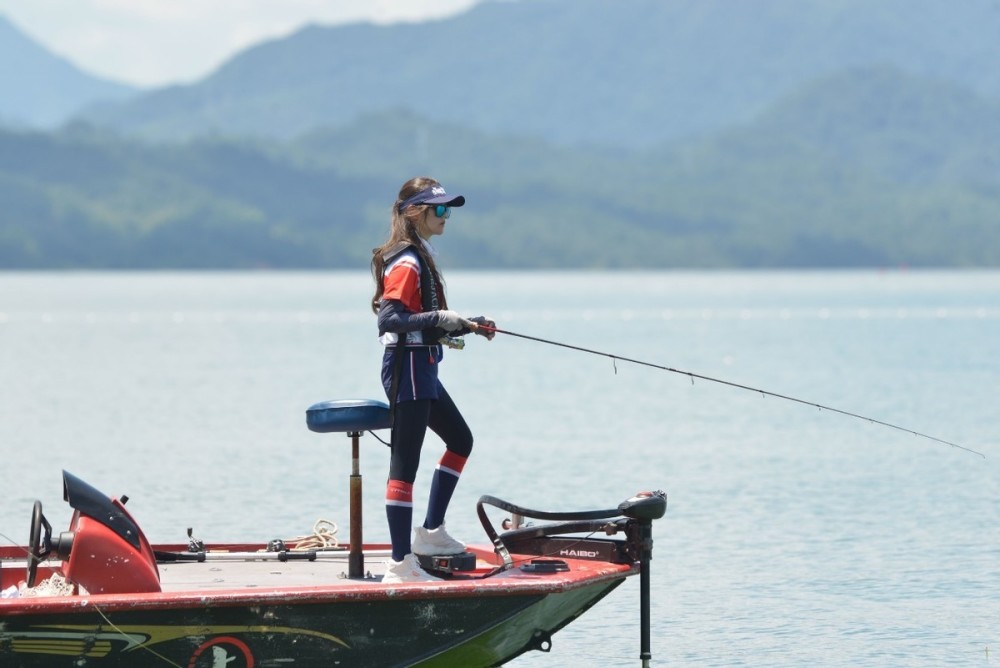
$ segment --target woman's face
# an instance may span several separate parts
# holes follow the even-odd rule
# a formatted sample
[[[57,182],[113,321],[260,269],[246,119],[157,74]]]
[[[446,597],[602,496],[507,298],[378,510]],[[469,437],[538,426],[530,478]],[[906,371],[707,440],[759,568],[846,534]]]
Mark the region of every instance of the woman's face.
[[[429,240],[431,236],[443,235],[446,221],[445,217],[440,217],[436,215],[436,207],[432,205],[424,206],[420,217],[417,221],[416,228],[418,235],[425,240]]]

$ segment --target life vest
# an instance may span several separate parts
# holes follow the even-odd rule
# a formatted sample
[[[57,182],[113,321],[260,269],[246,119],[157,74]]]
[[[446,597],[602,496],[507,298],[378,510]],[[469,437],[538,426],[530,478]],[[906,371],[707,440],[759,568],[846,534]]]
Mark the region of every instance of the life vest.
[[[401,242],[384,253],[383,257],[387,266],[396,258],[407,250],[412,249],[417,258],[420,274],[420,285],[421,307],[422,312],[441,310],[438,283],[434,274],[411,242]],[[421,330],[422,345],[435,345],[443,338],[447,336],[447,332],[437,326]],[[399,337],[399,341],[406,346],[406,334],[402,333]]]

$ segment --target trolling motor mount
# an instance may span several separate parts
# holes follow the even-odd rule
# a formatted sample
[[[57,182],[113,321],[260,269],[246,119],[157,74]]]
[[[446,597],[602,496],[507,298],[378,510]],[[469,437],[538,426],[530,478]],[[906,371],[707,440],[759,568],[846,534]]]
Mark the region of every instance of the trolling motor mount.
[[[667,507],[667,496],[664,491],[640,492],[612,509],[571,512],[549,512],[527,509],[488,495],[481,496],[476,508],[482,525],[502,562],[495,572],[512,569],[511,549],[519,553],[549,555],[546,550],[532,552],[544,537],[548,546],[559,539],[550,538],[561,534],[604,532],[610,536],[624,530],[626,541],[572,539],[572,545],[585,547],[587,554],[598,560],[620,563],[638,564],[640,583],[640,657],[643,668],[649,668],[651,657],[651,611],[650,566],[653,545],[652,522],[663,517]],[[499,535],[489,521],[484,508],[487,504],[512,513],[516,516],[551,521],[555,523],[514,529]],[[581,549],[575,549],[572,556],[581,557]]]

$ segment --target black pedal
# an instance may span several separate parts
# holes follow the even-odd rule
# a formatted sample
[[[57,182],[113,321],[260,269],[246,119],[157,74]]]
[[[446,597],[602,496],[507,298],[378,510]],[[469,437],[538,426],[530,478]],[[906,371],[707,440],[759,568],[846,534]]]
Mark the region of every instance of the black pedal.
[[[476,556],[470,552],[464,552],[464,553],[452,555],[416,555],[421,567],[428,572],[435,572],[448,573],[472,571],[476,566]]]

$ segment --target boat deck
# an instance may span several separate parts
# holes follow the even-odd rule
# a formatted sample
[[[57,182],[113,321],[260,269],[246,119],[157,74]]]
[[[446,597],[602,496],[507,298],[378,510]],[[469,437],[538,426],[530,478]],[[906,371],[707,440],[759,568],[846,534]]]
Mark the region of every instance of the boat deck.
[[[388,550],[376,548],[364,551],[364,578],[348,578],[349,555],[347,551],[321,552],[313,562],[305,559],[281,561],[266,553],[261,553],[261,559],[256,559],[243,553],[230,556],[223,552],[211,552],[207,561],[162,563],[158,565],[161,587],[163,592],[180,592],[198,590],[259,589],[327,586],[341,584],[377,586],[381,583],[390,554]],[[453,578],[442,578],[441,582],[450,582],[460,578],[481,577],[489,573],[495,566],[482,551],[474,551],[477,555],[476,570],[461,573]]]
[[[158,564],[162,592],[175,592],[198,590],[218,590],[248,588],[307,587],[323,583],[333,584],[347,580],[348,566],[348,552],[325,554],[314,561],[298,560],[282,562],[275,559],[256,560],[239,558],[229,559],[224,558],[201,562],[179,562]],[[365,579],[352,579],[351,583],[380,584],[385,569],[384,561],[389,558],[382,550],[365,553]]]
[[[514,593],[549,593],[574,589],[585,584],[621,578],[634,573],[634,568],[627,565],[568,558],[561,559],[566,568],[557,572],[531,572],[520,567],[538,556],[515,556],[515,567],[495,574],[496,556],[483,547],[468,548],[478,557],[475,570],[442,577],[439,581],[388,585],[381,583],[389,550],[376,546],[364,552],[364,578],[348,578],[349,554],[346,550],[319,552],[315,560],[300,559],[280,560],[277,554],[261,551],[209,549],[205,561],[174,561],[158,563],[160,592],[141,594],[96,594],[81,592],[70,597],[57,595],[52,598],[85,600],[89,598],[133,600],[140,598],[149,604],[157,599],[270,600],[276,599],[363,598],[407,597],[433,588],[435,596],[500,595]],[[0,559],[0,588],[4,589],[24,581],[26,561],[9,554]],[[46,580],[60,572],[60,561],[45,561],[38,569],[39,596],[35,602],[42,603],[49,595],[43,594]],[[16,600],[0,600],[0,609]]]

